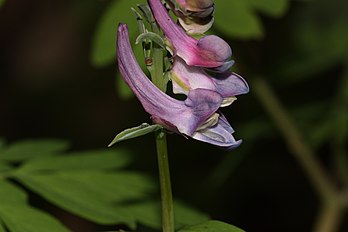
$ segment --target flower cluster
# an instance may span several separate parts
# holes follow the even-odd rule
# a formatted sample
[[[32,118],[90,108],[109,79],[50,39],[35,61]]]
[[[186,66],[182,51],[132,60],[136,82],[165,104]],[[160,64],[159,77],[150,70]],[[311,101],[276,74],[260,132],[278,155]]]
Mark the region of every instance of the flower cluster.
[[[136,95],[144,108],[151,116],[153,122],[180,134],[227,149],[232,149],[240,144],[241,140],[236,141],[232,135],[233,129],[218,108],[230,105],[235,99],[236,95],[247,93],[249,88],[245,80],[240,76],[228,70],[234,64],[231,59],[232,51],[229,45],[222,39],[214,35],[209,35],[196,39],[187,34],[186,27],[178,25],[170,16],[161,0],[147,0],[155,20],[164,33],[166,44],[173,57],[173,63],[169,75],[173,85],[173,92],[184,94],[188,97],[183,101],[175,99],[158,89],[143,72],[137,62],[132,51],[126,24],[120,24],[118,28],[117,51],[117,59],[120,72],[124,80]],[[185,16],[189,21],[195,17],[212,17],[213,7],[213,1],[195,0],[176,0],[175,2],[169,1],[173,11],[178,15],[180,10],[179,21],[185,21]],[[214,76],[210,75],[207,69],[214,72]]]

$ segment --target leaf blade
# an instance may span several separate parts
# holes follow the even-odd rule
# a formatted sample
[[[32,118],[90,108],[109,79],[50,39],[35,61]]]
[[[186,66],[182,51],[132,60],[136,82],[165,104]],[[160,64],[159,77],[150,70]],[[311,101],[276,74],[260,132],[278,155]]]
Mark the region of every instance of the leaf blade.
[[[116,143],[126,140],[134,138],[148,134],[156,131],[162,129],[162,126],[156,124],[152,125],[145,123],[143,123],[139,126],[127,129],[119,133],[108,146],[109,147],[115,144]]]
[[[242,230],[234,226],[220,221],[212,220],[193,226],[188,226],[178,231],[181,232],[217,232],[215,231],[224,232],[244,232],[244,230]]]
[[[20,188],[13,184],[3,180],[4,181],[0,181],[0,232],[3,227],[1,224],[3,224],[12,232],[45,232],[49,228],[53,232],[68,232],[68,230],[55,218],[37,209],[31,207],[27,205],[27,194]]]
[[[18,171],[22,172],[43,171],[76,171],[91,170],[89,171],[98,170],[104,170],[115,169],[124,167],[130,163],[132,156],[128,151],[119,149],[117,150],[100,150],[68,153],[60,156],[51,157],[47,157],[40,159],[30,160],[20,167]]]
[[[117,176],[117,174],[95,172],[75,173],[69,173],[61,173],[53,175],[17,175],[16,179],[33,191],[37,193],[47,200],[64,209],[89,220],[102,224],[106,224],[125,223],[132,228],[136,227],[134,215],[130,214],[128,209],[121,204],[116,204],[119,202],[128,201],[141,196],[147,195],[149,190],[144,187],[148,182],[138,174],[138,181],[126,174]]]
[[[5,148],[0,157],[0,160],[3,160],[13,162],[18,162],[26,160],[30,158],[34,158],[46,156],[50,156],[58,154],[61,152],[66,150],[69,146],[69,145],[66,141],[57,139],[34,139],[30,140],[24,140],[11,144],[6,148]]]
[[[2,220],[8,229],[12,232],[45,232],[49,229],[50,232],[69,232],[69,230],[60,222],[55,218],[41,211],[34,208],[23,205],[18,205],[14,206],[10,204],[3,204],[0,209],[0,215]]]

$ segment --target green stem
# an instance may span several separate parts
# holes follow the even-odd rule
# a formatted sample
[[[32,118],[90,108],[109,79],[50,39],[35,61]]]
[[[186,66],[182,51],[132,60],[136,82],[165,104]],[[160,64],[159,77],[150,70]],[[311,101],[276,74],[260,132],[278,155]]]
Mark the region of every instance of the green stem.
[[[329,203],[324,203],[316,221],[316,223],[313,231],[316,232],[333,232],[338,231],[343,215],[343,207],[337,202],[333,201]]]
[[[152,81],[161,91],[166,92],[166,82],[164,77],[163,76],[163,51],[158,45],[154,44],[153,46],[152,53],[153,65],[150,67],[149,68],[150,74],[151,72]]]
[[[157,149],[158,163],[160,183],[161,194],[162,210],[162,226],[163,232],[174,232],[174,220],[173,203],[171,185],[169,166],[167,149],[166,134],[163,130],[156,133],[156,143]]]
[[[162,232],[174,232],[175,229],[174,224],[174,220],[173,203],[171,186],[169,166],[168,157],[167,147],[166,134],[163,129],[155,133],[156,141],[157,153],[159,173],[160,185],[161,196],[162,216]],[[164,77],[163,72],[164,61],[163,60],[164,51],[160,46],[153,42],[152,44],[151,55],[152,63],[148,67],[149,73],[150,71],[152,81],[162,92],[166,92],[167,81]],[[155,22],[151,24],[153,33],[160,33],[156,23]]]

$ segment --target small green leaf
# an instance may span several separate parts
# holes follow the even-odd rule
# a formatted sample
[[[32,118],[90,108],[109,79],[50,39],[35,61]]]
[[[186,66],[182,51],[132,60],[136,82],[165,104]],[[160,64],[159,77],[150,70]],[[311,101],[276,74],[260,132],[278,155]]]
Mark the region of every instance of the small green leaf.
[[[150,133],[154,132],[163,128],[161,126],[156,124],[154,125],[150,125],[146,123],[144,123],[139,126],[127,129],[118,134],[110,144],[108,145],[109,147],[113,145],[118,142],[134,138]]]
[[[30,158],[37,157],[49,156],[57,154],[65,150],[69,147],[68,143],[64,141],[55,139],[42,139],[40,140],[25,140],[11,144],[0,154],[0,160],[3,160],[15,162],[23,161]]]
[[[0,8],[5,2],[5,0],[0,0]]]
[[[140,42],[148,42],[145,40],[150,40],[154,42],[160,46],[161,48],[166,49],[165,43],[161,36],[155,33],[151,32],[147,32],[139,35],[136,40],[136,44],[138,44]]]
[[[204,223],[193,226],[188,226],[178,231],[181,232],[224,232],[244,232],[244,231],[234,226],[223,222],[212,220]]]
[[[110,169],[121,168],[125,166],[130,163],[132,157],[130,153],[124,150],[119,149],[115,150],[100,150],[80,152],[70,153],[65,154],[60,156],[52,157],[47,157],[40,159],[31,160],[25,163],[18,171],[24,172],[37,171],[76,171],[87,170],[91,171],[96,170],[103,170]]]
[[[215,3],[216,10],[214,27],[216,26],[216,28],[229,36],[233,37],[237,37],[245,39],[248,38],[260,38],[263,34],[263,30],[259,18],[253,13],[252,8],[247,1],[243,0],[235,0],[231,1],[221,0],[216,0]]]
[[[139,31],[141,32],[139,33],[145,33],[146,29],[146,28],[141,15],[133,8],[130,9],[133,11],[133,12],[137,21]]]
[[[137,4],[137,5],[147,22],[150,23],[150,24],[155,22],[154,16],[153,15],[151,9],[148,4]]]

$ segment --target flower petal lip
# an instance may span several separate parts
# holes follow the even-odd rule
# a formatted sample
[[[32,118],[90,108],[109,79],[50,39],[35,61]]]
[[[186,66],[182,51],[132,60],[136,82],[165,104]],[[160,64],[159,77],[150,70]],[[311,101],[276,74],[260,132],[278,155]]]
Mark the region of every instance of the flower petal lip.
[[[174,55],[180,56],[189,65],[196,66],[200,66],[210,68],[215,68],[221,66],[230,59],[232,52],[231,48],[225,41],[218,37],[213,35],[209,35],[202,38],[198,40],[193,38],[186,34],[183,28],[182,28],[174,22],[160,0],[148,0],[150,6],[152,10],[154,16],[157,22],[162,29],[165,35],[171,44],[174,48]],[[219,71],[225,71],[224,69]]]
[[[220,114],[219,120],[217,124],[211,127],[196,132],[192,137],[197,140],[212,144],[220,147],[226,150],[231,150],[239,146],[242,142],[242,140],[235,140],[235,139],[232,134],[234,131],[230,125],[222,114]]]
[[[173,92],[187,94],[189,90],[198,88],[209,89],[218,92],[224,99],[229,97],[247,93],[249,92],[249,87],[246,81],[242,77],[237,74],[228,71],[224,73],[218,73],[217,76],[211,76],[201,68],[192,66],[188,66],[183,60],[178,57],[176,57],[174,61],[173,67],[170,73],[173,85]]]
[[[172,98],[161,91],[150,81],[141,69],[137,62],[132,50],[129,38],[128,30],[126,24],[119,24],[117,35],[117,59],[120,72],[124,80],[138,98],[146,112],[150,114],[155,122],[160,124],[169,129],[175,131],[191,136],[195,133],[196,129],[217,111],[223,100],[220,94],[216,93],[215,91],[203,89],[196,89],[189,92],[186,100],[182,101]]]

